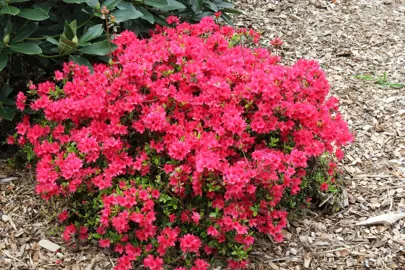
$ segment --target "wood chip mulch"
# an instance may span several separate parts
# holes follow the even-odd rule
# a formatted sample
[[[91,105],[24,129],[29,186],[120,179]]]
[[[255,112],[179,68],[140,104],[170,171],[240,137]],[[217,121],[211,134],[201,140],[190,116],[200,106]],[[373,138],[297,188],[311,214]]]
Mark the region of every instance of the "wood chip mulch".
[[[285,43],[282,50],[283,63],[290,65],[300,58],[307,58],[319,61],[326,72],[331,85],[331,93],[340,98],[342,111],[357,139],[347,150],[347,155],[341,166],[344,172],[345,190],[348,206],[332,215],[314,211],[304,218],[291,222],[285,232],[286,240],[280,244],[260,240],[258,249],[253,251],[251,269],[295,270],[306,269],[405,269],[405,218],[394,222],[363,226],[356,224],[372,217],[390,213],[405,213],[405,87],[401,87],[405,82],[405,0],[310,0],[238,0],[237,7],[245,13],[237,17],[236,26],[249,26],[263,32],[263,45],[268,46],[271,39],[278,35]],[[67,246],[60,240],[60,232],[55,230],[54,221],[55,212],[35,195],[33,175],[29,172],[11,170],[5,161],[0,161],[0,269],[70,269],[75,270],[112,269],[115,261],[113,257],[92,245],[77,244]],[[45,238],[62,247],[56,251],[50,251],[37,244]]]

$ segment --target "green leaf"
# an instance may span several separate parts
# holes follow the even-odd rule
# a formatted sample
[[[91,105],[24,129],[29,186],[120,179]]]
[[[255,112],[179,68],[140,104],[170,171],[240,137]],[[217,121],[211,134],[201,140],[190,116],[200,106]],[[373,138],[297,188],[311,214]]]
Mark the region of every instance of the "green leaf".
[[[185,6],[181,3],[177,1],[173,0],[167,0],[168,3],[166,7],[162,8],[161,9],[165,11],[169,11],[181,9],[185,9],[187,7]]]
[[[122,0],[108,0],[104,1],[101,5],[101,7],[106,6],[108,10],[111,10],[115,8],[117,4],[118,5],[121,1]]]
[[[165,8],[168,4],[168,1],[166,0],[138,0],[138,2],[140,2],[144,4],[145,5],[161,9],[161,8]]]
[[[77,44],[73,41],[68,39],[63,35],[61,35],[59,41],[58,46],[58,50],[59,54],[68,54],[74,50],[77,46]]]
[[[13,88],[12,88],[7,84],[3,84],[5,85],[1,88],[0,93],[0,101],[2,101],[2,102],[6,100],[11,93],[13,92]]]
[[[202,6],[202,2],[204,1],[200,0],[194,0],[196,1],[192,1],[191,8],[194,13],[198,13],[202,11],[203,7]]]
[[[63,35],[68,39],[71,40],[76,36],[77,27],[77,23],[76,20],[75,20],[70,23],[65,22]]]
[[[12,107],[8,107],[2,106],[0,104],[0,119],[2,118],[9,121],[13,120],[16,114],[15,109],[11,108]]]
[[[7,99],[1,102],[5,105],[14,106],[16,103],[16,101],[11,99]]]
[[[221,8],[225,8],[232,9],[234,8],[234,4],[231,3],[227,1],[223,1],[219,2],[215,2],[216,5]]]
[[[85,54],[95,55],[102,56],[106,55],[110,53],[109,42],[106,40],[104,41],[97,42],[85,47],[81,48],[79,51]],[[110,43],[111,50],[114,51],[117,47],[117,45]]]
[[[41,9],[37,8],[34,9],[30,8],[22,8],[19,13],[18,16],[21,17],[31,20],[36,21],[41,21],[45,20],[49,18],[49,16],[47,12]]]
[[[47,37],[49,38],[46,38],[46,42],[47,41],[55,45],[59,45],[59,42],[55,39],[51,37]]]
[[[39,2],[35,1],[38,3],[36,3],[31,7],[33,8],[42,10],[46,13],[49,14],[50,9],[51,9],[54,4],[50,1],[43,2]]]
[[[222,19],[228,24],[232,26],[233,24],[231,17],[228,15],[223,13],[221,16]]]
[[[27,2],[31,0],[11,0],[10,3],[18,3]]]
[[[6,53],[2,52],[1,54],[0,52],[0,71],[4,69],[4,68],[7,64],[8,60],[8,55]]]
[[[119,23],[124,22],[130,20],[136,19],[144,15],[140,12],[136,10],[117,10],[113,12],[114,17],[115,15],[116,21],[117,22]]]
[[[212,11],[216,12],[220,11],[219,10],[217,6],[217,5],[212,2],[208,0],[204,0],[203,3],[207,5]]]
[[[80,65],[87,66],[92,73],[94,72],[93,67],[89,61],[84,57],[80,55],[70,55],[69,58],[69,60],[74,62]]]
[[[95,8],[99,3],[99,1],[97,0],[91,0],[87,3],[88,5],[89,6],[93,8]]]
[[[97,24],[87,29],[86,31],[79,40],[79,43],[82,44],[92,40],[100,36],[103,32],[103,25],[101,24]]]
[[[29,55],[39,54],[43,52],[42,51],[40,47],[36,44],[32,43],[18,43],[16,44],[11,44],[8,46],[12,51]]]
[[[141,6],[136,7],[138,8],[141,13],[143,13],[143,16],[141,16],[141,19],[143,19],[147,21],[152,24],[154,24],[155,21],[154,18],[153,14],[151,13],[145,8]]]
[[[0,11],[0,14],[7,14],[15,16],[16,15],[20,12],[20,9],[19,8],[7,5],[8,6],[4,6]]]
[[[16,35],[11,39],[11,43],[14,43],[22,41],[28,37],[36,30],[38,26],[38,22],[28,22],[23,28],[19,29]]]
[[[389,85],[391,88],[398,89],[403,88],[405,85],[400,83],[392,83]]]
[[[77,46],[78,44],[78,40],[76,35],[77,25],[77,24],[76,19],[69,24],[66,21],[64,27],[64,31],[60,36],[59,40],[58,47],[59,54],[68,54],[72,52]]]
[[[72,4],[77,4],[86,3],[90,2],[90,0],[63,0],[64,2]]]
[[[121,10],[136,10],[133,4],[128,2],[123,1],[119,3],[116,7]]]

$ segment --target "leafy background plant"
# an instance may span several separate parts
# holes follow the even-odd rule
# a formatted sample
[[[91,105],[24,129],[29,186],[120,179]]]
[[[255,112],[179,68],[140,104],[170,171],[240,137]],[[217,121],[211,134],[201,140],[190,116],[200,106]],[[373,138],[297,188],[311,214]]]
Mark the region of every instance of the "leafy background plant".
[[[0,98],[0,118],[10,120],[15,117],[15,105],[9,100],[13,98],[12,88],[24,88],[28,82],[26,78],[42,80],[49,78],[50,71],[55,69],[62,63],[69,60],[92,69],[90,62],[102,61],[106,62],[110,59],[107,55],[117,47],[110,42],[110,35],[127,29],[135,32],[138,36],[147,37],[149,30],[153,29],[155,25],[166,25],[166,18],[171,15],[177,15],[182,21],[197,22],[206,16],[212,16],[215,12],[222,11],[221,18],[228,23],[232,23],[229,14],[238,13],[231,2],[224,0],[111,0],[100,1],[94,0],[53,0],[41,1],[19,0],[0,0],[0,73],[2,78],[0,85],[9,85],[2,88]],[[28,76],[27,69],[36,76]],[[102,11],[104,6],[109,12]]]

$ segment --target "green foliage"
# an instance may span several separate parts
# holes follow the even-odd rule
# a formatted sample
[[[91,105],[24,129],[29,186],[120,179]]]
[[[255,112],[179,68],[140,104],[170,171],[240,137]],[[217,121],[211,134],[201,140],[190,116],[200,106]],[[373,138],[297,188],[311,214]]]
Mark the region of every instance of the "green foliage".
[[[197,22],[205,16],[213,16],[215,12],[222,11],[221,17],[224,22],[231,23],[229,13],[239,13],[233,9],[234,5],[227,0],[111,0],[14,0],[0,0],[0,73],[4,68],[10,75],[12,62],[16,54],[35,58],[36,63],[40,63],[48,69],[54,70],[54,64],[59,65],[66,61],[73,61],[79,64],[91,67],[90,62],[95,61],[109,61],[108,55],[117,47],[111,43],[111,35],[126,30],[132,30],[138,35],[146,37],[149,30],[153,29],[156,24],[166,25],[166,17],[173,15],[178,16],[182,21]],[[2,113],[0,118],[9,119],[15,112]]]
[[[405,84],[399,83],[394,83],[388,80],[388,77],[387,72],[384,72],[384,73],[382,76],[376,77],[367,74],[363,75],[359,74],[354,77],[357,79],[361,79],[361,80],[374,82],[376,84],[381,88],[388,88],[399,89],[404,87],[405,85]]]
[[[8,120],[12,120],[16,114],[15,101],[9,97],[13,90],[9,85],[6,84],[1,88],[0,93],[0,118],[2,118]]]

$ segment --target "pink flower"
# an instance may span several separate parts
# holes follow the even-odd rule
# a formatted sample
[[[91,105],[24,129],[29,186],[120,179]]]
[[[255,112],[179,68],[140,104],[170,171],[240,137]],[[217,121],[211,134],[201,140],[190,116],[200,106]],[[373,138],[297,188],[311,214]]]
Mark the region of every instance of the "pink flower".
[[[76,232],[76,228],[74,224],[69,224],[71,225],[66,226],[62,236],[65,241],[69,241],[71,238]]]
[[[24,94],[23,92],[19,92],[17,95],[16,106],[20,111],[24,111],[25,107],[25,105],[27,98]]]
[[[211,226],[207,229],[208,236],[209,235],[210,235],[214,237],[215,237],[219,236],[219,232],[218,231],[215,227]]]
[[[67,210],[63,210],[58,216],[58,220],[61,224],[62,223],[68,218],[68,212]]]
[[[282,47],[280,46],[282,46],[284,42],[278,37],[276,37],[270,41],[271,45],[275,48],[278,49]]]
[[[100,239],[98,242],[100,246],[100,247],[104,248],[108,248],[110,245],[110,239]]]
[[[145,268],[146,267],[149,268],[151,270],[159,270],[163,269],[163,261],[161,258],[157,257],[156,258],[151,255],[149,255],[144,259],[143,263]]]
[[[198,225],[199,223],[200,218],[201,218],[199,213],[197,212],[192,212],[192,216],[191,219],[192,219],[194,223]]]
[[[7,144],[11,145],[15,144],[15,138],[12,136],[8,136],[7,139]]]
[[[214,13],[215,18],[219,18],[222,14],[222,12],[220,11]]]
[[[175,16],[169,16],[166,20],[168,24],[179,24],[179,18]]]
[[[16,126],[17,135],[8,139],[10,143],[17,142],[32,158],[36,176],[36,192],[47,201],[54,197],[78,199],[75,203],[84,205],[79,209],[69,209],[69,214],[79,215],[74,224],[68,225],[62,235],[68,242],[76,233],[79,240],[87,240],[90,231],[95,231],[104,238],[99,241],[101,247],[110,247],[120,254],[115,269],[130,269],[141,256],[145,268],[161,270],[167,257],[185,256],[190,260],[187,266],[193,270],[208,269],[210,264],[198,257],[201,248],[208,256],[226,248],[232,253],[236,244],[247,250],[254,244],[253,230],[273,236],[276,242],[282,241],[288,213],[280,208],[287,196],[294,199],[294,195],[304,198],[309,194],[303,194],[302,181],[316,181],[305,176],[326,152],[330,158],[330,166],[324,170],[332,179],[326,183],[320,183],[320,190],[327,191],[339,172],[333,158],[342,159],[344,146],[353,140],[347,124],[340,113],[338,99],[329,96],[329,85],[325,73],[315,61],[302,59],[291,66],[279,65],[281,58],[264,48],[249,48],[233,45],[234,36],[243,36],[257,43],[260,35],[251,29],[236,29],[214,23],[223,15],[219,11],[213,16],[207,16],[196,24],[190,24],[172,16],[167,19],[168,27],[157,26],[148,39],[138,39],[133,32],[125,31],[114,37],[117,49],[113,52],[111,64],[94,64],[92,74],[88,68],[70,62],[64,64],[62,70],[55,72],[54,79],[37,85],[29,84],[33,97],[30,108],[41,111],[42,119],[31,119],[27,116]],[[27,99],[21,92],[17,98],[17,106],[24,110]],[[246,268],[246,261],[231,261],[230,268]],[[212,246],[198,237],[205,234],[219,246]],[[278,37],[271,41],[276,51],[284,44]],[[72,218],[64,211],[58,217],[59,222],[66,222]],[[170,261],[169,268],[181,266]],[[55,91],[60,89],[62,94],[55,97]],[[181,259],[174,262],[181,264],[185,261]]]
[[[327,191],[329,187],[328,184],[329,183],[323,182],[320,186],[321,191],[325,192],[326,191]]]
[[[194,262],[195,265],[192,268],[191,266],[191,270],[205,270],[209,269],[210,264],[205,261],[201,259],[196,259]]]
[[[183,252],[190,252],[199,253],[199,248],[200,248],[202,243],[200,239],[199,238],[195,236],[190,234],[187,234],[180,238],[180,247]]]
[[[62,175],[65,179],[69,179],[76,175],[82,167],[83,163],[81,159],[76,156],[76,154],[72,153],[70,153],[65,159],[62,164],[61,167]]]
[[[58,82],[59,81],[64,79],[64,75],[63,72],[57,71],[55,71],[55,78]]]

